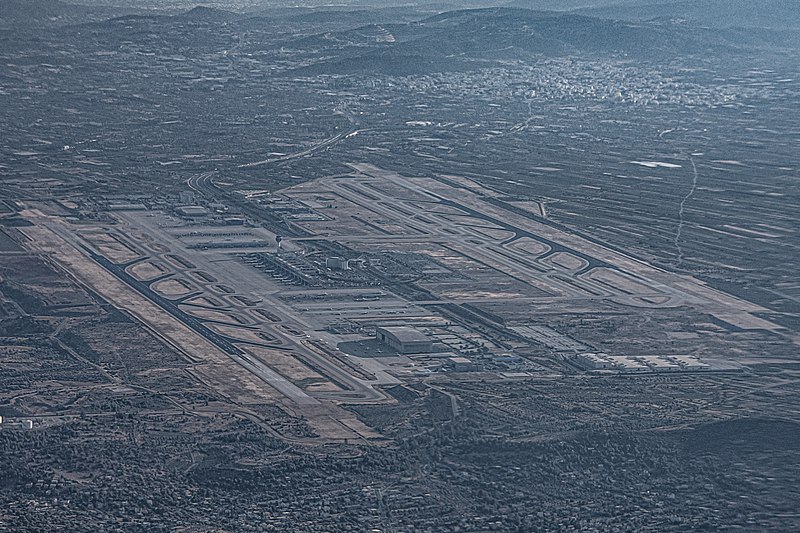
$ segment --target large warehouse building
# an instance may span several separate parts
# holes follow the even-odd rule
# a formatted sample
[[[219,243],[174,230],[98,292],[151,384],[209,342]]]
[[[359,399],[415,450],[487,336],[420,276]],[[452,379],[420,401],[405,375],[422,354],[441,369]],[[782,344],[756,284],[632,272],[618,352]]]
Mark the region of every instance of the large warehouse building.
[[[379,327],[376,329],[377,339],[381,342],[385,344],[402,354],[413,354],[424,353],[432,351],[432,342],[427,336],[415,328],[399,326],[397,327]]]

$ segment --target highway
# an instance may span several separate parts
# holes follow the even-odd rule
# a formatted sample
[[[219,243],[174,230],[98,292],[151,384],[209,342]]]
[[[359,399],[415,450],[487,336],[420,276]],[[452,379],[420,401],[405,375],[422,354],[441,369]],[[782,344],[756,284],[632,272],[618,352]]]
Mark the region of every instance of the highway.
[[[292,160],[310,155],[318,151],[332,146],[345,138],[359,132],[355,129],[351,129],[338,134],[318,143],[303,151],[278,157],[272,158],[250,163],[238,165],[238,168],[252,168],[268,164]]]

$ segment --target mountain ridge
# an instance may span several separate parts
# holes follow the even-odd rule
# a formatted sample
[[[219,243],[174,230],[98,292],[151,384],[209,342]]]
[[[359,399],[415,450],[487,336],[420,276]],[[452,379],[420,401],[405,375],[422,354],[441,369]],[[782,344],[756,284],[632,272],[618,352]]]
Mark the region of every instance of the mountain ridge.
[[[387,66],[378,64],[381,59],[391,65],[402,65],[398,72],[413,71],[414,60],[422,71],[433,66],[439,70],[459,70],[491,60],[578,55],[661,60],[690,55],[701,55],[711,51],[727,54],[747,54],[763,48],[800,45],[770,31],[756,32],[731,29],[713,29],[666,20],[654,21],[623,21],[598,18],[576,13],[537,12],[520,8],[492,8],[488,9],[460,10],[435,15],[410,24],[391,26],[392,42],[369,45],[369,27],[308,37],[301,46],[318,47],[329,50],[338,47],[337,57],[327,63],[323,62],[301,69],[306,74],[367,72],[377,67],[385,74]]]

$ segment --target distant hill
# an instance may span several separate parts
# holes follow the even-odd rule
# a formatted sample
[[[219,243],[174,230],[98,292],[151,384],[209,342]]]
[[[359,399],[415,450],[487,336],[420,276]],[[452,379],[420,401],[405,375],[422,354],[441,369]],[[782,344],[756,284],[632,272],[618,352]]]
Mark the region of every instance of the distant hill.
[[[335,9],[314,10],[286,17],[289,21],[307,23],[356,27],[371,24],[415,20],[425,16],[425,12],[409,7],[400,7],[396,8],[366,9],[353,10]]]
[[[177,15],[177,17],[190,20],[221,23],[228,22],[242,18],[242,15],[228,11],[220,9],[202,6],[198,6],[184,13]]]
[[[109,18],[126,14],[136,13],[140,11],[134,8],[121,8],[101,6],[91,6],[75,5],[56,0],[0,0],[0,28],[27,28],[50,27],[104,20]]]
[[[291,72],[299,75],[373,73],[401,75],[467,70],[496,65],[504,61],[524,61],[544,57],[592,57],[665,61],[694,55],[722,57],[754,53],[765,48],[800,49],[800,32],[774,29],[710,28],[671,17],[653,17],[646,20],[615,20],[570,12],[536,11],[519,8],[488,8],[455,10],[429,16],[404,7],[369,10],[337,8],[268,10],[270,18],[249,13],[235,13],[213,8],[199,7],[171,16],[151,12],[109,18],[120,13],[111,9],[70,5],[57,0],[0,0],[0,21],[26,19],[33,29],[38,25],[57,25],[91,22],[98,16],[103,22],[90,25],[90,32],[109,46],[122,41],[145,42],[160,50],[179,50],[185,46],[212,49],[231,46],[231,37],[253,31],[266,40],[262,50],[286,49],[298,67]],[[73,28],[75,42],[85,42],[86,36],[78,36],[82,28]],[[699,2],[714,2],[719,0],[695,0]]]
[[[245,13],[249,20],[249,25],[255,25],[258,20],[267,21],[277,26],[282,30],[294,31],[300,33],[312,33],[347,30],[371,24],[404,23],[421,19],[439,11],[426,8],[418,8],[414,6],[406,6],[382,8],[361,9],[345,6],[327,6],[322,8],[297,7],[293,8],[275,8]]]
[[[597,8],[611,6],[650,4],[669,2],[675,0],[509,0],[508,2],[502,3],[507,7],[515,7],[533,10],[566,11],[589,8]]]
[[[662,18],[681,18],[695,23],[718,28],[731,27],[756,27],[781,29],[800,28],[800,2],[796,0],[674,0],[670,2],[654,3],[638,5],[620,5],[582,9],[580,13],[590,16],[632,21]]]
[[[732,54],[747,53],[757,48],[800,44],[779,33],[703,28],[665,20],[649,22],[634,22],[603,19],[570,13],[541,12],[512,8],[494,8],[446,12],[414,23],[389,25],[379,28],[367,26],[353,30],[310,37],[296,43],[297,47],[319,48],[321,55],[335,58],[306,68],[302,72],[338,74],[375,71],[403,74],[433,70],[444,71],[474,68],[492,61],[573,55],[615,57],[658,60],[697,54]],[[392,38],[380,40],[380,31],[386,31]]]

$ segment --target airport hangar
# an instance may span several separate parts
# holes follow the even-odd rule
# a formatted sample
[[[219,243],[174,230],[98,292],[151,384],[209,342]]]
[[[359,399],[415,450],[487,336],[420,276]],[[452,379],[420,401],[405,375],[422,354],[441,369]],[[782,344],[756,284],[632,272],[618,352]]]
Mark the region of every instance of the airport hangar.
[[[432,351],[432,342],[425,334],[414,328],[402,326],[394,327],[378,327],[376,330],[377,339],[381,342],[385,344],[402,354],[410,354],[427,353]]]

